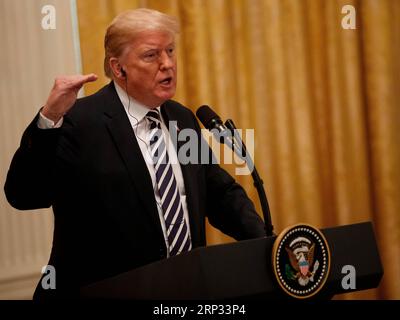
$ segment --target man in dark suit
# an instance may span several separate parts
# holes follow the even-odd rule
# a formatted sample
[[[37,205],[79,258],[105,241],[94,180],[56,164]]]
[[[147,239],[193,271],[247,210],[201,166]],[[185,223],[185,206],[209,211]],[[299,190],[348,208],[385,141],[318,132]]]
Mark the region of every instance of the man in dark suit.
[[[5,186],[6,196],[11,205],[20,210],[54,207],[54,238],[49,264],[56,268],[56,290],[44,290],[39,282],[34,298],[77,297],[81,286],[121,273],[146,264],[206,245],[205,218],[215,227],[238,240],[265,236],[264,225],[247,195],[231,176],[216,164],[197,161],[186,164],[179,163],[179,149],[186,141],[174,141],[167,127],[170,122],[179,130],[192,129],[197,139],[198,161],[201,157],[202,141],[199,124],[190,110],[171,100],[176,88],[176,67],[175,38],[178,28],[174,18],[153,10],[139,9],[126,12],[116,17],[107,30],[105,41],[105,72],[113,81],[92,96],[76,100],[77,93],[84,83],[98,79],[95,75],[58,77],[46,103],[24,133],[21,144],[12,161]]]

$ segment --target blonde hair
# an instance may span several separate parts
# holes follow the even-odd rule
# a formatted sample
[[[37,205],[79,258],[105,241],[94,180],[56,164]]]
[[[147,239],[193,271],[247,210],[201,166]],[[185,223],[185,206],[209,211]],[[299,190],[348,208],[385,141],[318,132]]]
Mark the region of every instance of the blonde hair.
[[[126,11],[116,16],[108,27],[105,35],[104,44],[105,52],[104,67],[105,75],[112,79],[113,75],[109,62],[111,57],[120,57],[124,52],[124,51],[140,32],[150,30],[160,30],[170,33],[174,36],[179,33],[179,24],[176,18],[158,11],[144,8]]]

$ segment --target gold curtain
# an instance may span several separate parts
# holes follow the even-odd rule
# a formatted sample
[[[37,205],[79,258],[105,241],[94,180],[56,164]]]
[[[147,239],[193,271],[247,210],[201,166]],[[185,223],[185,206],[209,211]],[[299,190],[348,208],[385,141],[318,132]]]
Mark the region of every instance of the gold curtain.
[[[400,39],[400,1],[396,0],[145,0],[78,0],[78,8],[84,73],[94,72],[103,76],[103,37],[106,26],[116,14],[124,10],[140,7],[148,7],[178,16],[182,29],[179,41],[179,81],[176,99],[194,110],[202,104],[210,104],[224,119],[233,118],[239,128],[255,128],[255,162],[264,181],[276,234],[291,223],[306,222],[322,228],[365,221],[373,221],[385,273],[380,288],[344,296],[348,298],[363,298],[400,299],[400,130]],[[342,7],[349,4],[356,8],[356,30],[343,29],[341,23],[343,16]],[[261,213],[256,191],[249,176],[236,176],[237,180],[243,185]],[[214,244],[232,240],[208,226],[208,244]],[[86,87],[86,93],[94,92],[108,81],[101,76],[99,81]]]

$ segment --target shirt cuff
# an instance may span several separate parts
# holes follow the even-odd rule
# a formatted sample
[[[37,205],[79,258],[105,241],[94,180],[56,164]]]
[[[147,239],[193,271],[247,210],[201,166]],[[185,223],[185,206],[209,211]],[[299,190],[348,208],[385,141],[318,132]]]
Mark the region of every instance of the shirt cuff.
[[[39,114],[39,117],[37,123],[38,128],[43,129],[48,129],[59,128],[61,127],[63,122],[63,118],[62,118],[56,123],[43,115],[41,111]]]

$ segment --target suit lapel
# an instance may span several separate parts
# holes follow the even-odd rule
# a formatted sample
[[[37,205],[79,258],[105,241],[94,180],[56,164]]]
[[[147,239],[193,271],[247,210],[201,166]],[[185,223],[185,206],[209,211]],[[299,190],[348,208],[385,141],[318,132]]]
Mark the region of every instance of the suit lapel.
[[[128,118],[122,104],[119,99],[113,84],[109,84],[109,90],[105,104],[105,122],[109,132],[124,162],[132,181],[135,186],[144,207],[148,213],[152,221],[156,227],[161,238],[164,239],[154,196],[154,192],[150,176],[144,159]],[[121,220],[121,224],[126,224],[126,220]]]

